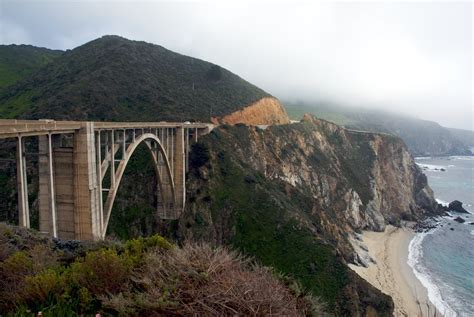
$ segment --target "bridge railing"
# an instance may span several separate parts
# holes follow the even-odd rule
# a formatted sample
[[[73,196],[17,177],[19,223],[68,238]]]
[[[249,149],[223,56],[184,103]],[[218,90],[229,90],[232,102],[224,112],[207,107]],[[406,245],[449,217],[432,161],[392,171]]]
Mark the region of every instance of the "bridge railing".
[[[45,119],[39,120],[27,120],[5,119],[0,119],[0,139],[17,137],[18,136],[37,136],[37,135],[69,133],[82,128],[86,125],[87,121],[58,121]],[[213,130],[214,124],[194,122],[190,123],[176,122],[111,122],[93,121],[94,130],[103,129],[133,129],[156,128],[172,128],[181,127]]]

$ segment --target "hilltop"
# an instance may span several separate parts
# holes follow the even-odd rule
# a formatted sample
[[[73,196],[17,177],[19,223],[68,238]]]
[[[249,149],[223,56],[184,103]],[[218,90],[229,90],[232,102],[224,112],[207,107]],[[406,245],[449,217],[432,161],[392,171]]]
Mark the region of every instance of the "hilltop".
[[[264,116],[270,108],[271,119],[261,118],[260,123],[283,123],[288,121],[285,111],[278,101],[269,94],[220,66],[198,59],[175,53],[161,46],[139,41],[133,41],[117,36],[104,36],[66,52],[26,78],[20,80],[0,93],[0,118],[26,118],[35,119],[42,118],[72,120],[145,121],[180,121],[193,120],[210,122],[212,116],[215,121],[249,106],[259,109],[259,102],[263,100]]]
[[[52,61],[59,57],[63,52],[63,51],[37,47],[29,45],[16,45],[0,45],[0,90],[13,84],[20,80],[25,78]]]

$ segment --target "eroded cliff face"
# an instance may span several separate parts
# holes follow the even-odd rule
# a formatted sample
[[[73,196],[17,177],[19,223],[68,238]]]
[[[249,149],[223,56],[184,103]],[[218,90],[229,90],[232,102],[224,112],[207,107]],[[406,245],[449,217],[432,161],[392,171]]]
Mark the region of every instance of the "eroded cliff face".
[[[233,151],[236,159],[247,164],[270,180],[280,180],[295,188],[309,193],[321,210],[332,209],[337,215],[345,218],[353,229],[384,230],[386,223],[396,224],[401,218],[417,219],[436,208],[436,203],[425,177],[417,166],[401,139],[388,135],[347,130],[329,122],[306,116],[302,123],[278,127],[271,127],[263,131],[249,128],[245,145],[238,135],[228,135],[232,140],[228,140],[230,145],[234,145]]]
[[[193,147],[190,172],[188,176],[187,208],[179,222],[179,235],[181,239],[202,240],[217,244],[230,244],[263,262],[300,279],[303,284],[328,301],[336,313],[353,312],[354,316],[363,316],[375,311],[379,314],[390,310],[390,300],[354,275],[344,265],[348,262],[365,264],[356,244],[359,230],[382,230],[389,223],[397,225],[401,219],[418,219],[436,211],[436,202],[424,176],[414,162],[403,141],[393,136],[348,130],[307,115],[301,123],[271,126],[266,129],[241,125],[219,127]],[[372,293],[370,301],[362,302],[366,292]]]
[[[235,124],[242,123],[248,125],[263,125],[286,124],[290,122],[289,118],[283,106],[276,98],[270,97],[264,97],[242,109],[220,118],[214,117],[212,118],[212,122],[216,124],[220,123],[229,124]]]

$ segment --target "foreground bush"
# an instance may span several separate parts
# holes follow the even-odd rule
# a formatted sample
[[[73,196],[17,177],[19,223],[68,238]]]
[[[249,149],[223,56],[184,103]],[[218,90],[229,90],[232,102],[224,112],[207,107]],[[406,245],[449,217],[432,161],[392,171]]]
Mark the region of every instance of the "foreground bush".
[[[153,252],[148,253],[145,259],[145,265],[133,272],[133,279],[136,286],[133,290],[104,298],[103,305],[125,315],[149,315],[155,312],[160,312],[164,314],[220,316],[225,315],[285,315],[290,316],[305,315],[312,312],[321,313],[322,306],[316,307],[311,306],[312,302],[302,297],[298,299],[286,285],[280,281],[267,269],[252,264],[247,260],[234,253],[221,248],[213,249],[206,245],[186,245],[182,248],[176,248],[165,254]]]
[[[325,307],[317,299],[307,295],[296,282],[257,265],[248,259],[222,248],[212,248],[207,245],[186,245],[180,249],[159,236],[135,239],[123,243],[99,243],[80,246],[75,243],[53,243],[39,239],[34,243],[17,245],[20,240],[15,234],[23,235],[28,231],[15,228],[15,233],[8,227],[0,225],[0,249],[5,250],[0,267],[0,312],[17,316],[28,315],[42,310],[43,316],[68,316],[97,313],[127,316],[172,315],[203,315],[210,316],[233,315],[322,315]]]

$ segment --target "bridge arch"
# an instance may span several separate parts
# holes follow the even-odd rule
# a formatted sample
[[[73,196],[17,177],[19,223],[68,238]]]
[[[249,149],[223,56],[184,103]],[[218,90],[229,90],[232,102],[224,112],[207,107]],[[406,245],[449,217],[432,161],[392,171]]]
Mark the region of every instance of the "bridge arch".
[[[144,143],[149,151],[152,157],[161,197],[164,204],[168,203],[165,193],[165,189],[163,184],[164,176],[169,182],[171,193],[171,202],[174,206],[176,202],[175,186],[170,162],[167,153],[160,140],[155,134],[149,133],[144,133],[135,139],[126,149],[124,158],[120,162],[115,172],[115,184],[110,189],[105,202],[103,210],[105,217],[102,233],[102,238],[105,238],[114,202],[123,176],[129,161],[135,151],[140,144]],[[162,155],[165,167],[164,172],[165,175],[161,175],[159,167],[159,162],[158,153],[153,150],[153,143],[157,144],[157,149],[161,155]]]

